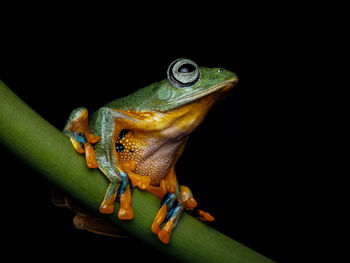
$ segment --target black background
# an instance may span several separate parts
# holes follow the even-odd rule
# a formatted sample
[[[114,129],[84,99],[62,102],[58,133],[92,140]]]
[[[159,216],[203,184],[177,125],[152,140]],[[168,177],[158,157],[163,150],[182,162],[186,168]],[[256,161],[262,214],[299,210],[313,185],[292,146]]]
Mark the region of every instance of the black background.
[[[166,77],[166,70],[170,62],[179,57],[191,58],[199,65],[226,68],[236,73],[241,80],[227,98],[213,108],[202,125],[192,134],[185,151],[177,166],[177,173],[180,183],[190,187],[203,210],[210,211],[216,219],[212,226],[236,240],[279,262],[287,262],[299,249],[291,245],[298,209],[293,199],[298,193],[292,191],[297,163],[302,162],[302,158],[295,155],[293,148],[297,142],[296,135],[300,127],[291,125],[299,108],[295,106],[295,96],[291,89],[296,71],[291,72],[288,63],[297,52],[289,46],[299,40],[285,33],[292,28],[282,25],[284,12],[270,20],[269,14],[258,10],[254,11],[235,4],[228,6],[218,3],[214,5],[174,8],[165,7],[149,8],[96,7],[92,6],[69,7],[59,6],[54,7],[42,6],[34,13],[26,12],[26,6],[16,7],[2,22],[0,77],[13,91],[42,116],[56,127],[62,129],[72,109],[83,105],[92,112],[108,102]],[[1,173],[1,211],[2,238],[7,241],[1,248],[3,255],[20,256],[24,255],[28,258],[45,259],[48,253],[52,257],[83,260],[98,256],[117,261],[122,252],[135,259],[164,260],[138,240],[117,240],[75,230],[71,223],[73,215],[71,211],[55,207],[50,203],[50,184],[1,146],[0,159],[4,168]]]

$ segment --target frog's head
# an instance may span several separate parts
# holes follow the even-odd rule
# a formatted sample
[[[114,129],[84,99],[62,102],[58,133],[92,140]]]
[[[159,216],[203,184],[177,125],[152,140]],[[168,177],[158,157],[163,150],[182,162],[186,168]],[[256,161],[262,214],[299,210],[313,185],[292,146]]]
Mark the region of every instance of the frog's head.
[[[177,109],[194,102],[202,102],[208,106],[213,104],[220,98],[234,87],[238,81],[236,74],[222,68],[214,68],[198,67],[196,63],[188,59],[182,59],[178,59],[171,63],[167,72],[167,78],[159,82],[153,84],[145,88],[142,93],[149,96],[143,96],[142,108],[164,112],[168,112],[172,110]]]
[[[143,89],[136,93],[138,103],[137,107],[142,111],[159,112],[157,120],[160,122],[155,126],[163,127],[162,123],[171,128],[169,134],[176,137],[180,134],[188,134],[200,124],[213,104],[225,95],[235,86],[238,81],[237,76],[233,73],[222,68],[213,68],[199,67],[192,61],[188,59],[177,59],[168,66],[167,79],[153,84]],[[135,108],[136,112],[139,109]]]

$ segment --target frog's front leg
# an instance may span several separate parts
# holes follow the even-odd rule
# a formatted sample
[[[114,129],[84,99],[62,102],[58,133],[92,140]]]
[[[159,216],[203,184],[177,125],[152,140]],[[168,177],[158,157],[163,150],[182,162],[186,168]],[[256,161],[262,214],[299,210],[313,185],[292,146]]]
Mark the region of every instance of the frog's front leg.
[[[132,185],[126,173],[119,164],[115,147],[116,143],[116,139],[123,128],[124,123],[123,120],[130,119],[130,117],[120,112],[104,107],[98,111],[96,120],[94,126],[95,131],[101,138],[99,142],[95,147],[96,158],[100,169],[105,175],[109,179],[110,183],[106,191],[104,199],[99,209],[101,213],[109,214],[114,212],[114,201],[118,198],[120,202],[120,207],[118,213],[118,219],[130,220],[134,217],[134,213],[131,204]]]

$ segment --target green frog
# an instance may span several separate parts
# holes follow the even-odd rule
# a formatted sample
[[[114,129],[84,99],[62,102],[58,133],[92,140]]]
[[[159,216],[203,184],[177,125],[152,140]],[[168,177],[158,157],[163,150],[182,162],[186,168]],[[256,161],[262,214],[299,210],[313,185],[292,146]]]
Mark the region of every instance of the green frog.
[[[160,208],[151,227],[152,232],[157,235],[160,241],[166,244],[170,242],[171,234],[184,211],[188,212],[203,221],[213,221],[214,217],[208,213],[198,209],[197,204],[190,189],[186,186],[179,184],[175,172],[175,166],[184,149],[189,136],[194,129],[202,122],[210,108],[234,87],[238,81],[236,74],[222,68],[215,68],[199,67],[192,60],[181,58],[172,62],[167,71],[167,78],[159,82],[152,84],[129,95],[112,101],[89,116],[87,109],[83,107],[73,110],[64,128],[64,132],[70,139],[76,151],[81,154],[85,154],[87,166],[92,169],[97,168],[108,178],[109,184],[99,210],[103,214],[109,214],[114,213],[115,209],[114,205],[117,200],[120,204],[117,215],[120,220],[131,220],[135,216],[132,207],[132,192],[135,187],[149,191],[161,199]],[[95,232],[102,232],[95,228],[90,224],[88,230]]]

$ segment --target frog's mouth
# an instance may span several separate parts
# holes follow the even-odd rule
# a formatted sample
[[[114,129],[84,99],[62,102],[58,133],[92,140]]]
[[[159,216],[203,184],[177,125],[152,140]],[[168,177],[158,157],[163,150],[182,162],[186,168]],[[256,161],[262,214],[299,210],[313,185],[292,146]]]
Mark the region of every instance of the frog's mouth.
[[[176,101],[176,103],[186,104],[188,102],[192,102],[196,100],[200,99],[214,93],[219,92],[224,94],[231,90],[238,82],[238,79],[239,78],[235,77],[227,81],[214,86],[209,88],[189,95],[181,98]]]

